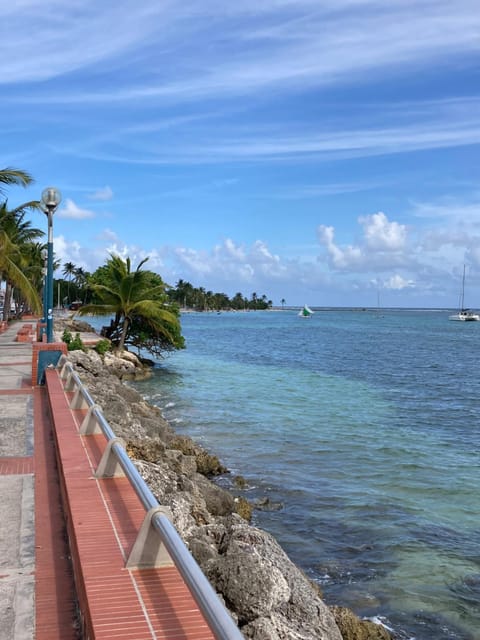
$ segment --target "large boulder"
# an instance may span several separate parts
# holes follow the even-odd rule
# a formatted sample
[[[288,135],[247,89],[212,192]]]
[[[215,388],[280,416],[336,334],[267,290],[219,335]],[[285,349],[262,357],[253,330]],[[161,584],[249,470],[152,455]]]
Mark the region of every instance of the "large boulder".
[[[192,552],[215,589],[221,593],[227,605],[233,612],[245,637],[257,640],[297,638],[301,640],[343,640],[330,609],[322,601],[318,589],[289,558],[270,534],[247,524],[239,516],[233,515],[223,521],[223,525],[204,526],[202,530],[196,533],[195,542],[189,541]]]
[[[145,365],[133,354],[125,350],[117,353],[110,352],[104,353],[104,365],[107,370],[122,380],[140,380],[149,378],[152,374],[151,367]]]

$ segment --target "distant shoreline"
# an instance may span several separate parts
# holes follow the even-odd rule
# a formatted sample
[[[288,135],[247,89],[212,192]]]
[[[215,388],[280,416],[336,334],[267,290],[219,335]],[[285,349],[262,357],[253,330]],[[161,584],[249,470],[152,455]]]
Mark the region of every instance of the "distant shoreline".
[[[375,312],[379,310],[389,312],[405,312],[409,311],[420,312],[439,312],[450,313],[457,310],[456,308],[430,307],[377,307],[373,306],[367,307],[346,307],[322,306],[308,305],[312,310],[320,312]],[[282,307],[274,306],[268,309],[235,309],[209,310],[201,310],[180,308],[180,314],[196,313],[203,314],[241,313],[276,312],[297,312],[303,308],[303,304],[298,306],[288,306]],[[473,311],[476,308],[472,307]]]

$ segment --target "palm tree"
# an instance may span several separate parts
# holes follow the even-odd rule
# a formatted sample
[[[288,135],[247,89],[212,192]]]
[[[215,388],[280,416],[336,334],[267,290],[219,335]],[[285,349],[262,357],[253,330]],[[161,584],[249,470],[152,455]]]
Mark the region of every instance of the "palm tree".
[[[73,278],[76,274],[77,269],[75,265],[71,262],[66,262],[64,265],[63,271],[63,275],[67,278],[68,276],[67,291],[68,300],[70,303],[70,283]]]
[[[32,228],[30,222],[25,220],[26,210],[40,210],[40,203],[36,201],[30,201],[10,210],[6,201],[0,206],[0,230],[1,234],[0,243],[0,277],[5,280],[6,285],[3,314],[3,319],[7,321],[9,313],[13,286],[17,288],[33,310],[40,311],[41,307],[38,290],[28,275],[29,268],[32,266],[30,262],[31,257],[30,248],[33,241],[44,235],[40,229]]]
[[[77,291],[76,295],[79,300],[82,295],[83,297],[83,303],[85,304],[88,291],[88,280],[91,275],[81,267],[75,268],[75,283],[77,287]]]
[[[170,290],[169,297],[172,299],[177,301],[179,305],[185,308],[193,305],[194,288],[189,282],[179,279],[177,283],[175,288]]]
[[[196,294],[195,295],[195,305],[198,310],[206,310],[206,291],[204,287],[200,287],[195,290]]]
[[[11,185],[19,185],[25,187],[29,185],[33,182],[33,178],[25,171],[8,167],[0,170],[0,184]],[[0,187],[0,193],[3,193],[3,191]]]
[[[46,244],[39,242],[27,242],[22,248],[22,252],[26,265],[23,269],[24,274],[37,292],[41,293],[43,291],[44,283],[44,262],[45,264],[44,253],[47,251]],[[19,290],[17,286],[14,293],[14,297],[17,298]]]
[[[233,298],[231,302],[231,304],[233,308],[238,310],[246,308],[245,307],[244,297],[241,292],[237,292]]]
[[[129,256],[125,260],[113,254],[107,262],[106,268],[103,272],[105,284],[92,284],[92,288],[101,300],[101,304],[86,304],[78,310],[79,315],[89,314],[102,316],[114,314],[115,318],[112,322],[113,331],[118,327],[119,333],[117,351],[123,351],[130,327],[134,321],[140,321],[173,345],[176,341],[174,333],[179,330],[179,324],[177,316],[165,307],[165,286],[163,282],[152,287],[152,273],[148,271],[143,271],[142,267],[149,258],[142,260],[135,271],[131,271],[131,262]]]
[[[281,300],[282,309],[283,309],[286,303],[286,301],[283,297]]]
[[[0,271],[11,287],[14,286],[19,289],[34,312],[40,313],[42,307],[38,292],[25,275],[21,266],[22,260],[22,256],[19,247],[11,242],[6,232],[0,228]],[[3,319],[7,321],[10,308],[10,295],[6,295],[5,300],[3,314]]]

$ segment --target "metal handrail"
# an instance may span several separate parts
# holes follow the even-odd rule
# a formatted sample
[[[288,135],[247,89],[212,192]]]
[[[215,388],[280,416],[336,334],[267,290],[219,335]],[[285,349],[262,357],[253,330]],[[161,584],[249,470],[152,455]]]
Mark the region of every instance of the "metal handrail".
[[[217,640],[243,640],[243,636],[211,585],[167,516],[160,512],[156,512],[152,517],[151,523],[158,534],[168,553],[192,594],[198,606],[208,623]],[[95,418],[108,443],[113,439],[111,450],[147,512],[160,506],[156,498],[140,474],[100,410],[85,387],[66,356],[62,354],[57,365],[57,370],[69,369],[69,379],[74,381],[76,386]]]

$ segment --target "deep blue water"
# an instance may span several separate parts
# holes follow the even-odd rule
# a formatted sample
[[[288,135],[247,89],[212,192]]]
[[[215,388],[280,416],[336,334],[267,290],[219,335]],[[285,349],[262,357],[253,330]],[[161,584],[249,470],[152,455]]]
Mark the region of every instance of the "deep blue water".
[[[447,311],[387,310],[375,311],[318,311],[311,319],[301,319],[292,311],[181,315],[187,349],[167,357],[156,369],[153,379],[135,385],[148,400],[160,406],[177,431],[188,434],[218,455],[231,471],[226,484],[238,473],[248,481],[247,499],[267,498],[281,508],[255,511],[254,523],[272,533],[292,559],[321,584],[326,602],[347,605],[362,616],[379,617],[401,637],[419,640],[480,639],[480,475],[479,471],[480,379],[478,373],[480,323],[449,323]]]

